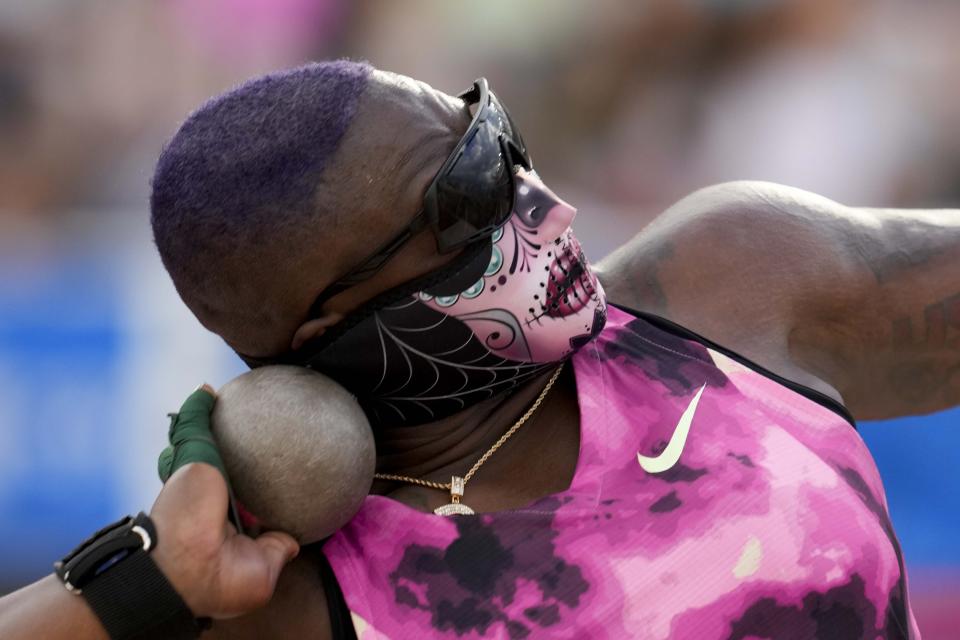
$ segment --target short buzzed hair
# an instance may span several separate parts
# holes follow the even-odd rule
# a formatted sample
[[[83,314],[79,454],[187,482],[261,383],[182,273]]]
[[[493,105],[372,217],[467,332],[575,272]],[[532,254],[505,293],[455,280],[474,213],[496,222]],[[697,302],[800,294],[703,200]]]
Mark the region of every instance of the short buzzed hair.
[[[290,249],[305,225],[326,224],[331,202],[319,207],[316,195],[322,175],[352,121],[373,69],[367,63],[342,60],[311,64],[254,79],[209,101],[189,116],[161,153],[152,181],[151,220],[155,241],[163,262],[182,297],[200,301],[216,292],[227,297],[237,284],[227,279],[220,264],[270,261],[278,238]]]

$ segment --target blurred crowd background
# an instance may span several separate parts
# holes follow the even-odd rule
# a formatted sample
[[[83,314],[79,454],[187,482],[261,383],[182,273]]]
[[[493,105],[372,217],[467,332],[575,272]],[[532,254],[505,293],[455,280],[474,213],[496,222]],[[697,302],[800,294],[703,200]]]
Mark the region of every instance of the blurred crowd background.
[[[668,205],[698,187],[730,179],[764,179],[805,188],[850,205],[960,208],[960,5],[952,0],[589,0],[486,0],[482,3],[366,0],[180,0],[117,2],[112,0],[0,2],[0,593],[48,573],[50,564],[96,528],[126,513],[148,508],[157,492],[156,457],[165,442],[168,413],[203,380],[218,386],[243,369],[239,361],[183,308],[154,251],[148,225],[149,178],[163,143],[188,113],[210,96],[256,74],[316,59],[349,56],[426,81],[452,94],[467,87],[476,76],[486,75],[521,125],[541,175],[581,211],[574,227],[594,262],[641,228]],[[927,638],[955,637],[960,615],[960,409],[936,415],[861,425],[882,472],[894,522],[904,547],[918,621]]]

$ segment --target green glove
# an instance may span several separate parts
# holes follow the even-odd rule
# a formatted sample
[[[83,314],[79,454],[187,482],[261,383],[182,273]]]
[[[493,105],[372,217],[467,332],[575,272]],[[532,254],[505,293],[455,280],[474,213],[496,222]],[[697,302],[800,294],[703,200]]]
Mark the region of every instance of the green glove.
[[[204,462],[217,468],[228,482],[226,470],[210,428],[210,416],[217,397],[205,386],[193,392],[186,400],[177,414],[170,414],[171,420],[169,431],[169,439],[170,445],[161,452],[158,462],[158,470],[161,481],[165,483],[180,467],[192,462]]]

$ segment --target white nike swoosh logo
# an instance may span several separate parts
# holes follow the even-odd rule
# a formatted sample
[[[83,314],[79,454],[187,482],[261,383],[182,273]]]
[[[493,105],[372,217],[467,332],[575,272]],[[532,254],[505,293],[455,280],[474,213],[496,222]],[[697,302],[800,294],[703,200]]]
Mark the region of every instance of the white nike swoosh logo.
[[[643,456],[638,451],[637,456],[640,466],[647,472],[652,474],[665,472],[671,468],[678,462],[686,441],[696,408],[706,385],[705,383],[697,393],[682,415],[677,426],[666,447],[658,456],[652,457]]]

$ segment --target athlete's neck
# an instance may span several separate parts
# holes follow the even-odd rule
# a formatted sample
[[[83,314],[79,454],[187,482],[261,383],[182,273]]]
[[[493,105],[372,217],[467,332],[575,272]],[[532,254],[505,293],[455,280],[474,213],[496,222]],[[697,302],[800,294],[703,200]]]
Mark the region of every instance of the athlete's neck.
[[[470,468],[523,414],[532,404],[552,374],[548,372],[508,395],[503,394],[479,403],[443,420],[422,425],[379,429],[376,435],[377,471],[442,482],[448,482],[451,475],[463,476]],[[559,388],[554,388],[539,409],[521,429],[535,430],[538,414],[545,414],[563,391]],[[396,482],[376,481],[372,493],[388,493],[399,486]],[[510,441],[494,455],[506,457]],[[520,440],[519,431],[510,440]]]

